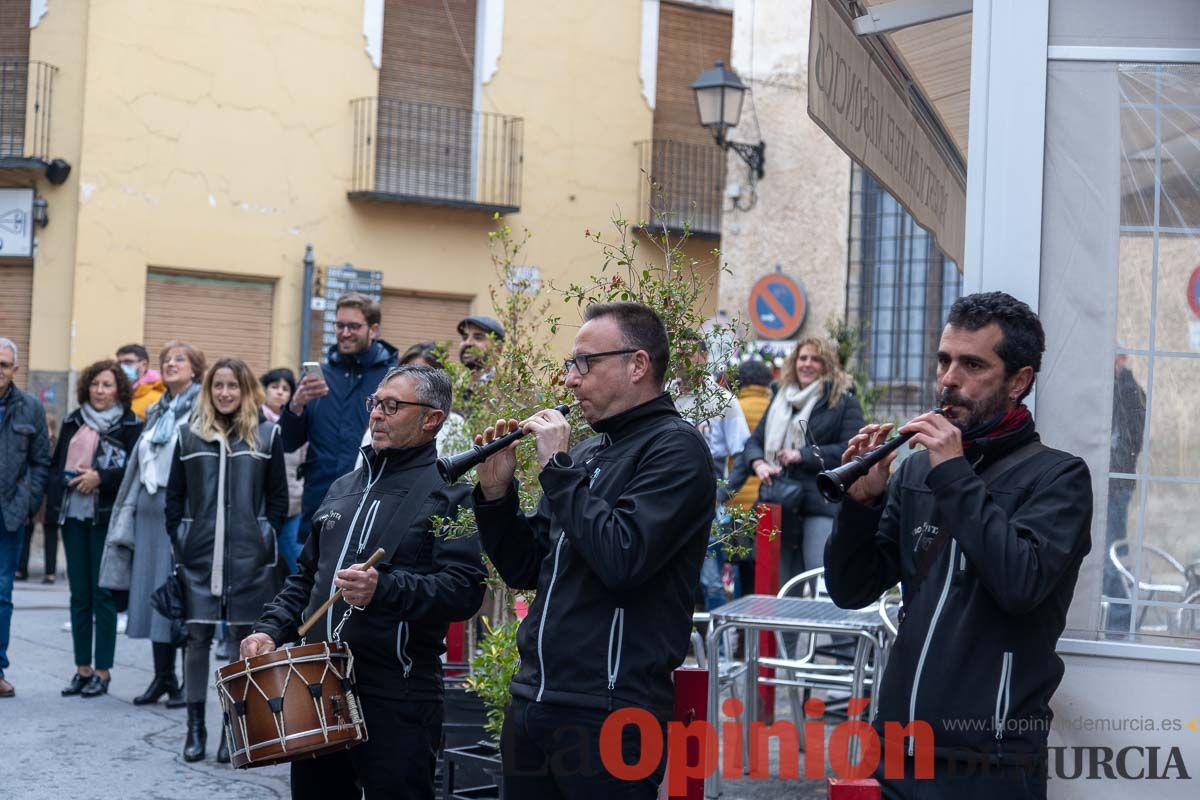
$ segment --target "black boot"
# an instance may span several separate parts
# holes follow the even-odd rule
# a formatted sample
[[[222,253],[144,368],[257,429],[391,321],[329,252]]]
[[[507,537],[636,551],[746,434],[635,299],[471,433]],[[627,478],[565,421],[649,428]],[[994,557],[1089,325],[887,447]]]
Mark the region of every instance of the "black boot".
[[[132,701],[134,705],[147,705],[156,703],[159,699],[170,691],[168,680],[172,684],[176,683],[175,677],[173,673],[156,673],[146,690],[140,695],[136,697]]]
[[[175,648],[165,643],[153,642],[152,647],[155,675],[145,692],[133,699],[133,705],[147,705],[156,703],[165,695],[173,699],[179,698],[180,704],[183,704],[180,688],[174,670],[174,658]]]
[[[185,762],[194,762],[202,760],[205,756],[206,737],[205,718],[205,702],[190,703],[190,701],[187,705],[187,731],[183,755]]]
[[[222,723],[221,730],[221,737],[216,759],[218,763],[228,764],[231,760],[227,739],[227,733],[226,726]]]

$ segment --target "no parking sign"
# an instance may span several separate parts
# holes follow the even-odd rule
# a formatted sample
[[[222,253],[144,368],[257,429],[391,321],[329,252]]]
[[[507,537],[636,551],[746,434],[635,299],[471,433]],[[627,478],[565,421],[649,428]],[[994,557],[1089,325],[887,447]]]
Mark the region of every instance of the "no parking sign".
[[[798,282],[781,273],[774,273],[759,279],[754,285],[750,293],[749,302],[750,319],[755,330],[764,338],[777,340],[790,338],[800,329],[806,317],[808,306],[806,293]]]

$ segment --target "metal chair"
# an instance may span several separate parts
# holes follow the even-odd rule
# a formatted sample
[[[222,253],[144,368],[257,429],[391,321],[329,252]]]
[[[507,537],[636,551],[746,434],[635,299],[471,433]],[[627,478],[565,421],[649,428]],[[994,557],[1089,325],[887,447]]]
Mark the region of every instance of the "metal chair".
[[[1163,583],[1137,579],[1124,561],[1129,558],[1130,545],[1126,540],[1112,543],[1108,553],[1110,562],[1120,577],[1128,598],[1135,600],[1184,602],[1189,589],[1189,571],[1179,561],[1161,548],[1145,543],[1141,545],[1143,557],[1143,572],[1152,573],[1152,564],[1157,564],[1180,576],[1180,583]],[[1157,609],[1164,621],[1153,626],[1146,625],[1145,618],[1154,606],[1142,606],[1139,612],[1136,629],[1155,632],[1174,632],[1176,621],[1182,621],[1181,613],[1171,614],[1165,609]]]
[[[722,643],[727,658],[720,658],[720,648],[718,648],[719,691],[729,689],[732,696],[738,697],[739,678],[744,674],[747,667],[744,661],[738,661],[732,658],[734,647],[732,631],[728,631],[723,634]],[[697,629],[698,625],[706,627],[712,623],[708,612],[693,612],[693,627],[690,637],[693,653],[699,668],[708,669],[708,655],[704,638]]]

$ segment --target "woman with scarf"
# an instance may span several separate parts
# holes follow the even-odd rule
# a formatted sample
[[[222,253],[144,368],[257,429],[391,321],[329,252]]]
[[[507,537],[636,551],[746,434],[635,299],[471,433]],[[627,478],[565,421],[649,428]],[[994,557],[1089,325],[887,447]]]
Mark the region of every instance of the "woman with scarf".
[[[837,465],[850,440],[864,424],[861,406],[853,393],[853,379],[840,368],[835,347],[825,339],[810,337],[799,342],[786,359],[781,373],[778,390],[745,447],[744,457],[756,476],[768,488],[775,480],[796,481],[801,491],[795,493],[796,502],[784,508],[780,547],[780,584],[807,569],[822,566],[825,542],[831,533],[838,506],[824,501],[816,487],[816,474]]]
[[[225,357],[215,363],[205,379],[192,422],[180,432],[172,462],[167,493],[165,528],[182,569],[189,638],[185,663],[185,685],[188,713],[184,760],[190,762],[204,758],[206,745],[205,702],[209,676],[209,653],[216,625],[225,622],[230,632],[229,652],[237,661],[241,642],[279,588],[277,536],[288,513],[289,497],[284,455],[278,426],[262,417],[263,392],[258,381],[241,359]],[[224,727],[216,761],[227,764],[230,760]]]
[[[176,646],[172,643],[170,622],[151,608],[150,595],[170,577],[174,565],[169,542],[163,534],[166,488],[179,428],[189,420],[206,366],[203,353],[186,343],[172,340],[159,351],[160,371],[167,392],[148,409],[145,427],[130,459],[115,504],[102,563],[100,585],[110,589],[130,591],[126,634],[133,638],[150,638],[152,645],[155,675],[144,693],[133,700],[136,705],[154,704],[165,695],[168,708],[179,708],[186,704],[175,670]]]
[[[116,604],[109,590],[99,586],[100,562],[113,506],[129,455],[141,430],[141,423],[130,409],[132,386],[115,361],[107,360],[94,363],[81,373],[77,387],[79,407],[64,420],[54,449],[47,495],[46,519],[58,521],[66,554],[70,596],[70,617],[76,671],[61,695],[93,697],[107,693],[114,659],[117,618]]]

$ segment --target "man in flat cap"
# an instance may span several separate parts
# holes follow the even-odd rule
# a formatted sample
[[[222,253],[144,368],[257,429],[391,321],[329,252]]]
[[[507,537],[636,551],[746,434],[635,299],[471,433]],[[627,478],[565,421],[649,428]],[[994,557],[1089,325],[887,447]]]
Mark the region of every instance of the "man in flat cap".
[[[476,378],[486,380],[491,371],[490,358],[493,347],[499,349],[505,338],[505,330],[499,321],[491,317],[480,315],[471,315],[460,321],[456,327],[461,339],[458,357],[460,362],[476,373]]]

